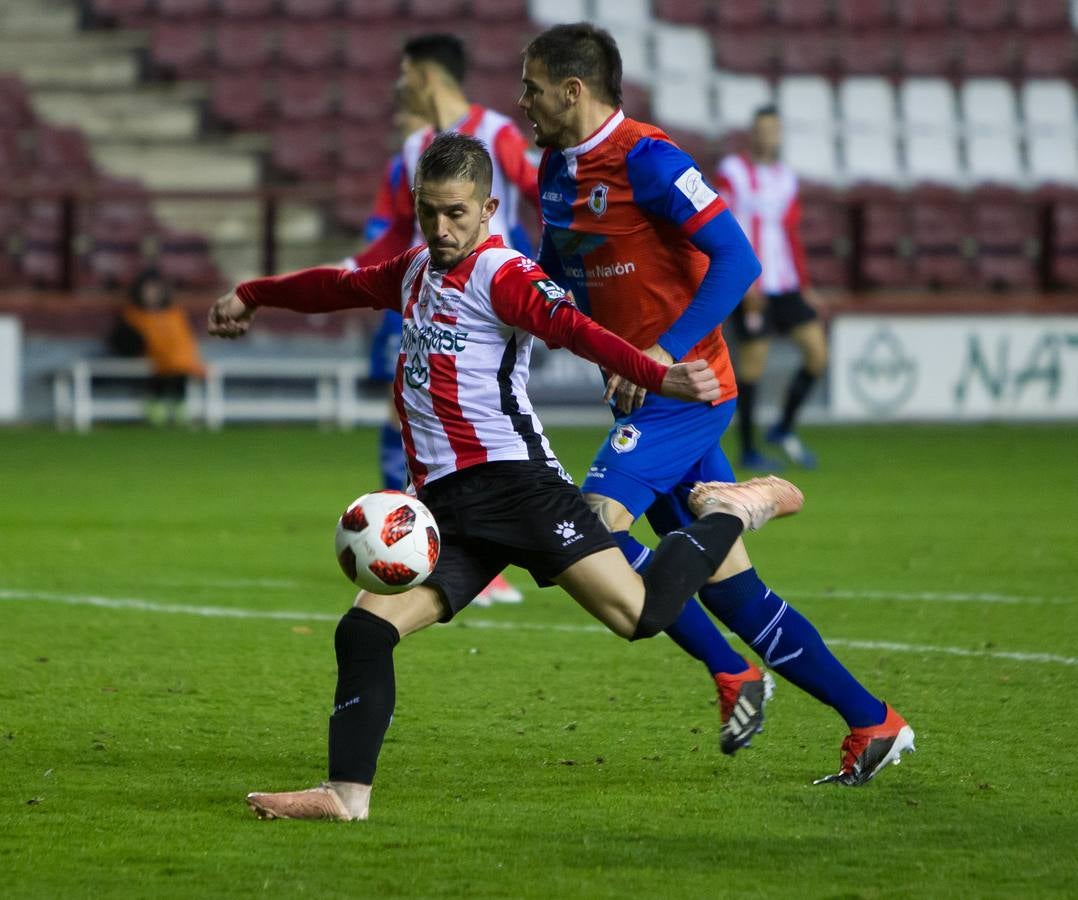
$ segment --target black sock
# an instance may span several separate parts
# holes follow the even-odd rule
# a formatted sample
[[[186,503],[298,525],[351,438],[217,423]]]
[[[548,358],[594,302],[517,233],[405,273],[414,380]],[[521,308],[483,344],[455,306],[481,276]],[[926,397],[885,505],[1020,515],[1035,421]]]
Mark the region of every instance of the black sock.
[[[644,606],[632,640],[650,637],[665,629],[679,617],[687,601],[713,574],[724,560],[745,527],[739,517],[723,513],[713,513],[686,526],[669,532],[661,541],[643,578],[645,589]]]
[[[742,454],[749,454],[755,451],[755,432],[754,417],[756,393],[757,386],[755,382],[738,382],[737,412]]]
[[[784,407],[780,427],[784,433],[793,431],[796,417],[807,396],[818,378],[802,366],[793,377],[787,389]]]
[[[352,608],[341,619],[335,632],[335,646],[338,670],[338,678],[334,701],[334,711],[329,721],[329,780],[372,784],[379,753],[395,707],[395,681],[392,653],[400,638],[397,629],[389,622],[365,610]]]

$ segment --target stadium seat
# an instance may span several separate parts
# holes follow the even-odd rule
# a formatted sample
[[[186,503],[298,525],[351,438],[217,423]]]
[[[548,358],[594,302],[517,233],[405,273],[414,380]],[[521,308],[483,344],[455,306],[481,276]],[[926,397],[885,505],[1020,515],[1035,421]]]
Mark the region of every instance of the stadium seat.
[[[650,81],[654,72],[648,48],[648,32],[643,29],[610,25],[606,27],[617,42],[622,59],[624,77],[645,83]]]
[[[1051,205],[1051,224],[1050,228],[1051,248],[1051,276],[1054,282],[1061,287],[1078,288],[1078,191],[1057,192]]]
[[[717,120],[708,83],[696,77],[670,75],[656,80],[652,89],[653,111],[659,125],[688,131],[692,130],[707,134],[717,134]]]
[[[905,145],[906,171],[914,180],[952,184],[961,180],[957,141],[958,135],[955,97],[953,87],[943,79],[926,79],[916,78],[906,80],[899,87],[899,101]]]
[[[218,72],[214,74],[210,83],[210,111],[218,119],[237,127],[250,129],[262,127],[267,123],[268,99],[266,93],[266,74],[259,70],[246,70],[238,72]]]
[[[847,79],[840,83],[838,90],[839,109],[842,122],[845,173],[853,181],[896,183],[900,177],[896,144],[895,124],[896,116],[894,91],[890,83],[882,78],[863,77]]]
[[[82,185],[92,180],[96,173],[83,133],[77,128],[39,125],[34,134],[33,155],[36,166],[36,173],[42,183],[54,187],[72,185]]]
[[[897,62],[902,75],[916,77],[949,76],[954,68],[956,50],[955,37],[951,29],[938,31],[918,32],[908,31],[901,36],[901,47],[897,55]]]
[[[972,178],[979,181],[996,181],[1007,184],[1019,183],[1022,178],[1017,121],[1017,105],[1014,90],[1008,82],[1002,79],[977,79],[963,83],[959,91],[965,131],[967,167]]]
[[[1006,188],[979,188],[972,197],[973,236],[976,241],[975,271],[981,284],[992,289],[1034,287],[1037,281],[1036,256],[1040,235],[1040,220],[1034,199],[1030,195]]]
[[[768,81],[763,77],[752,75],[721,74],[715,78],[715,86],[719,127],[721,131],[748,128],[756,111],[773,102],[772,90]]]
[[[370,212],[371,205],[382,176],[382,169],[371,168],[363,170],[344,171],[336,177],[334,195],[334,213],[336,220],[358,232],[362,231]]]
[[[762,27],[768,23],[771,11],[770,0],[737,0],[733,3],[728,0],[715,4],[711,4],[714,17],[719,26],[736,28],[749,27]]]
[[[339,27],[334,21],[300,21],[285,24],[278,31],[278,56],[282,63],[300,68],[311,69],[325,68],[333,65],[337,60]]]
[[[988,30],[1005,28],[1011,25],[1011,0],[954,0],[955,22],[958,28],[964,30]]]
[[[496,22],[481,28],[482,51],[474,54],[470,64],[477,71],[495,71],[501,73],[512,72],[509,80],[519,84],[522,64],[522,52],[534,33],[525,23],[511,21],[506,23]]]
[[[10,128],[0,128],[0,184],[10,183],[21,179],[25,176],[31,165],[28,155],[24,153],[21,145],[18,131]]]
[[[950,25],[950,9],[948,4],[939,0],[895,0],[895,14],[898,24],[904,29],[942,29]]]
[[[849,234],[849,212],[844,196],[825,185],[802,182],[800,186],[800,198],[801,218],[799,232],[804,248],[811,281],[819,286],[842,287],[849,286],[848,258]]]
[[[834,71],[837,59],[837,42],[836,33],[831,29],[802,28],[783,32],[778,43],[779,66],[783,73],[812,75],[819,74],[831,75]]]
[[[287,17],[295,19],[325,19],[335,14],[338,4],[337,0],[279,0],[281,12]]]
[[[673,128],[664,128],[664,130],[677,146],[692,158],[706,178],[710,178],[719,157],[718,144],[716,140],[701,134],[697,129],[688,130]]]
[[[877,29],[860,31],[843,31],[838,34],[837,55],[838,68],[847,75],[874,75],[891,76],[895,70],[899,39],[894,31]]]
[[[1073,30],[1063,29],[1056,31],[1029,33],[1024,34],[1019,42],[1018,55],[1018,66],[1025,77],[1063,77],[1074,78],[1076,59],[1078,55],[1078,36]]]
[[[695,25],[703,27],[709,25],[716,5],[708,0],[657,0],[654,4],[654,15],[657,20],[684,25]],[[722,3],[717,5],[719,9],[728,6],[738,6],[734,4]]]
[[[334,105],[336,85],[331,75],[320,72],[281,72],[276,81],[276,109],[281,118],[294,122],[316,120],[328,117],[331,113]]]
[[[368,25],[353,24],[346,27],[344,31],[342,48],[345,65],[354,69],[381,74],[388,72],[397,73],[399,65],[401,44],[396,28],[388,24]]]
[[[776,69],[778,41],[776,32],[769,28],[732,29],[719,26],[712,33],[712,39],[715,46],[717,64],[719,68],[730,72],[772,75]]]
[[[475,72],[468,77],[467,92],[470,100],[510,116],[516,116],[518,112],[516,102],[521,93],[520,72],[518,69],[512,72]]]
[[[120,22],[129,27],[145,19],[151,8],[151,0],[92,0],[92,11],[94,16],[108,22]]]
[[[832,91],[826,80],[818,76],[793,76],[781,79],[777,91],[777,103],[784,125],[783,159],[803,178],[832,184],[838,177],[835,144]]]
[[[403,13],[409,20],[421,23],[447,23],[466,15],[468,6],[468,0],[404,0],[404,9]]]
[[[394,81],[389,70],[368,73],[355,70],[347,70],[342,75],[339,84],[339,109],[342,116],[349,121],[368,123],[388,120],[392,113],[394,105]]]
[[[334,129],[328,122],[298,123],[279,124],[272,132],[271,163],[283,173],[304,180],[320,180],[332,176],[333,146]]]
[[[653,29],[656,70],[663,74],[678,74],[699,79],[700,74],[710,70],[712,63],[712,47],[707,35],[703,30],[692,27],[659,23]]]
[[[527,0],[471,0],[471,14],[474,20],[481,23],[496,22],[509,22],[526,23],[528,19],[528,11]]]
[[[1018,26],[1022,29],[1030,31],[1045,31],[1071,28],[1067,0],[1021,0],[1015,4],[1015,15]]]
[[[959,74],[966,78],[988,77],[992,76],[1009,77],[1013,75],[1017,60],[1016,51],[1016,39],[1012,31],[964,32],[958,40],[956,61]]]
[[[836,0],[836,18],[840,27],[848,29],[863,29],[882,28],[890,24],[892,20],[891,0]]]
[[[156,16],[167,18],[180,18],[204,20],[213,13],[215,5],[215,0],[156,0]]]
[[[34,122],[35,116],[26,86],[18,76],[0,74],[0,129],[15,129],[28,127]]]
[[[267,18],[274,14],[277,0],[219,0],[220,11],[223,19]]]
[[[911,193],[911,235],[913,243],[913,275],[919,284],[932,288],[956,287],[968,284],[970,269],[964,250],[968,234],[968,212],[965,197],[956,190],[935,186],[920,186]]]
[[[63,258],[61,244],[62,229],[60,203],[54,200],[36,200],[29,203],[26,217],[22,224],[23,245],[20,260],[20,267],[25,278],[38,287],[58,287],[62,280]]]
[[[775,0],[775,15],[779,24],[788,28],[798,29],[806,27],[814,28],[828,25],[831,21],[832,10],[830,0]]]
[[[167,231],[162,235],[157,260],[157,266],[164,279],[180,287],[212,287],[219,284],[221,276],[213,260],[209,245],[205,238],[198,233],[185,231]]]
[[[1067,184],[1078,184],[1078,132],[1074,88],[1064,79],[1027,81],[1021,88],[1023,117],[1030,174],[1034,181]]]
[[[252,68],[269,65],[274,53],[273,41],[274,27],[271,20],[245,20],[220,22],[214,32],[214,60],[218,64],[231,69]]]
[[[207,65],[209,54],[209,31],[202,23],[182,23],[160,22],[153,25],[150,40],[150,56],[155,66],[170,73],[192,77],[196,77]]]
[[[899,288],[908,286],[912,279],[912,268],[908,245],[910,241],[910,211],[906,195],[894,190],[876,186],[858,189],[852,198],[860,210],[860,236],[861,248],[859,286],[874,288]]]
[[[626,115],[637,120],[650,121],[652,117],[652,96],[649,88],[635,81],[625,80],[622,84],[622,107]]]
[[[589,12],[587,0],[528,0],[530,19],[544,27],[562,23],[584,21],[589,18]]]
[[[374,170],[381,172],[393,152],[391,145],[392,141],[384,128],[373,128],[368,125],[346,124],[337,131],[337,145],[338,169],[349,172],[367,172]]]

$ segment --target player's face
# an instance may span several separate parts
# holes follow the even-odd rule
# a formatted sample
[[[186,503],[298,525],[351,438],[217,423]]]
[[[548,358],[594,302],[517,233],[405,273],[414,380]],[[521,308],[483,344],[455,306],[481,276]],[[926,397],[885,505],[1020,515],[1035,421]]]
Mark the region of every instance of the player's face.
[[[399,77],[396,86],[396,92],[403,109],[414,116],[421,117],[425,114],[427,103],[427,80],[425,70],[407,57],[402,57]]]
[[[752,131],[752,139],[754,154],[760,158],[772,160],[777,159],[780,151],[782,140],[781,122],[778,116],[772,115],[764,115],[756,118]]]
[[[474,182],[451,179],[444,181],[425,181],[417,179],[415,190],[415,208],[420,229],[429,247],[431,259],[435,267],[441,269],[450,269],[470,254],[488,235],[488,222],[499,204],[494,198],[478,196]]]
[[[571,108],[562,85],[554,82],[550,79],[545,62],[528,57],[524,63],[522,78],[523,91],[517,103],[532,124],[534,139],[539,147],[552,147],[563,149],[572,145],[569,135],[568,122]]]

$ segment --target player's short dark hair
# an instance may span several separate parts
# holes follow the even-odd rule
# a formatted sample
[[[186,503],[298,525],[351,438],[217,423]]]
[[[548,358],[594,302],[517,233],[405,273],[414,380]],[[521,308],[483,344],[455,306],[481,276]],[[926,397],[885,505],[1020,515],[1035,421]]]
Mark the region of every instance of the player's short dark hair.
[[[489,198],[493,177],[493,168],[491,158],[484,144],[475,137],[457,132],[445,132],[438,135],[420,157],[417,165],[416,182],[455,180],[475,183],[476,193],[481,199]]]
[[[621,106],[622,61],[616,42],[609,32],[588,23],[581,22],[553,26],[533,39],[525,50],[525,57],[541,61],[545,66],[552,80],[561,81],[570,77],[578,78],[594,92],[599,99],[615,106]]]
[[[414,63],[425,62],[433,62],[445,70],[458,84],[463,83],[468,71],[468,59],[464,44],[460,38],[450,33],[427,33],[412,37],[405,42],[402,51],[403,55]]]
[[[779,117],[779,112],[778,107],[774,104],[766,104],[757,108],[753,115],[753,124],[763,117]]]

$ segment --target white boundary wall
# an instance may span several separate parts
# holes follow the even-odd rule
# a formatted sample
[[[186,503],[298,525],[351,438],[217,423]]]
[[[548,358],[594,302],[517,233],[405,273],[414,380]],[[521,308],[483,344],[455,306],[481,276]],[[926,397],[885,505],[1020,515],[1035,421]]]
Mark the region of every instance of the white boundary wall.
[[[20,319],[9,316],[0,316],[0,422],[12,422],[20,419],[22,404],[22,332]]]

